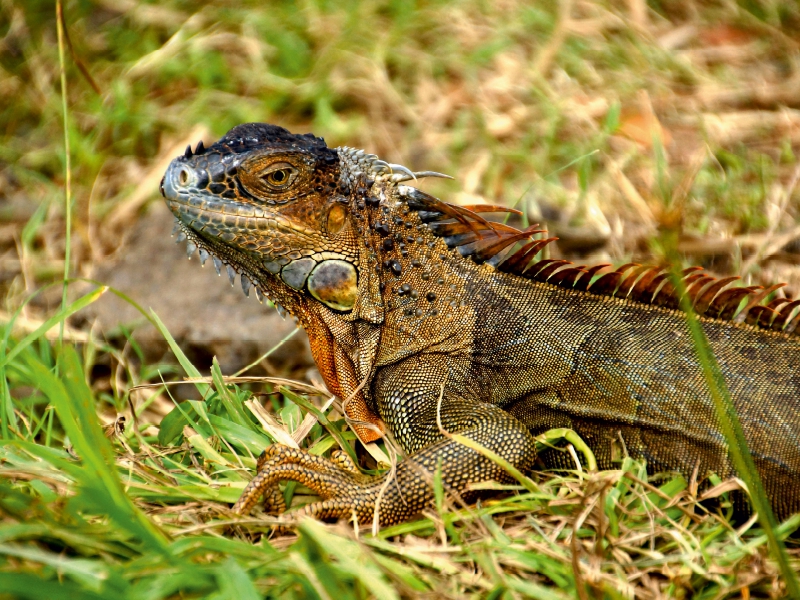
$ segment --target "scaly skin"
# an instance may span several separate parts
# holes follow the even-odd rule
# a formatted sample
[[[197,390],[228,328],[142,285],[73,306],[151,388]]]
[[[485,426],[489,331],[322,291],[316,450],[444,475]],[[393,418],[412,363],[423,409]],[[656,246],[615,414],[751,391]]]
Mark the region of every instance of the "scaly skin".
[[[313,355],[329,389],[343,400],[347,416],[363,442],[375,440],[388,428],[408,455],[389,476],[365,477],[340,453],[328,460],[281,446],[270,447],[259,462],[257,475],[233,509],[246,514],[263,494],[271,511],[284,510],[275,486],[281,480],[297,480],[323,498],[298,512],[322,518],[351,518],[371,522],[377,509],[381,525],[404,521],[431,504],[433,474],[439,467],[445,488],[461,494],[471,483],[509,478],[493,461],[448,437],[457,432],[490,450],[525,472],[537,462],[533,435],[555,427],[571,427],[591,446],[601,468],[611,468],[624,453],[647,460],[650,471],[735,475],[683,316],[663,272],[626,266],[589,283],[600,268],[574,268],[560,262],[530,260],[545,242],[529,242],[532,232],[485,222],[479,214],[494,207],[457,208],[402,184],[415,176],[405,168],[347,148],[328,149],[321,139],[258,123],[235,127],[220,142],[173,160],[161,188],[191,245],[241,276],[246,293],[251,286],[294,315],[309,334]],[[762,306],[763,292],[753,288],[722,289],[726,285],[698,272],[686,272],[686,282],[736,405],[751,450],[776,513],[782,518],[800,509],[800,344],[795,332],[797,305],[783,299]],[[551,451],[540,457],[548,467],[567,466],[561,453]],[[518,240],[526,245],[514,253],[511,248]]]

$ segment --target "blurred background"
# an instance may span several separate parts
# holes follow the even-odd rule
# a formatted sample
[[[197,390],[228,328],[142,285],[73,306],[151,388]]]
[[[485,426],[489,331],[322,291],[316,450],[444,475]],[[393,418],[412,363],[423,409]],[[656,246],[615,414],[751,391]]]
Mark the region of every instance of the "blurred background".
[[[701,264],[717,274],[739,274],[752,284],[787,281],[789,293],[800,293],[798,153],[800,149],[800,5],[794,0],[647,1],[643,0],[537,2],[464,0],[452,2],[310,0],[298,2],[71,0],[65,2],[67,100],[72,210],[69,273],[113,286],[147,309],[152,306],[202,369],[217,355],[225,372],[235,371],[289,335],[295,324],[233,289],[172,242],[172,220],[157,191],[167,162],[201,139],[208,145],[238,123],[260,120],[325,137],[329,145],[358,146],[388,161],[451,174],[456,180],[425,182],[426,190],[454,203],[496,202],[524,210],[524,223],[539,222],[561,238],[551,254],[593,262],[657,261],[665,236],[675,239],[688,264]],[[20,309],[15,325],[20,335],[33,330],[59,308],[65,252],[65,151],[55,8],[53,1],[0,0],[0,323]],[[167,359],[161,337],[130,304],[109,294],[73,319],[65,334],[76,340],[95,338],[118,352],[99,352],[92,361],[95,387],[110,387],[118,362],[129,360],[158,366]],[[258,365],[253,374],[308,376],[311,363],[303,335],[296,335]],[[76,282],[70,289],[74,298],[90,286]]]

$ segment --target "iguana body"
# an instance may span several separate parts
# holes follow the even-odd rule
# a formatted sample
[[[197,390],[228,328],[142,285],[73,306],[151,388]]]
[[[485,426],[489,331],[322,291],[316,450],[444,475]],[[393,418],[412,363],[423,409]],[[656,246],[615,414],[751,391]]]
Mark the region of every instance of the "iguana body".
[[[645,459],[652,471],[675,470],[702,478],[712,471],[725,478],[734,473],[685,321],[666,275],[658,270],[627,265],[596,279],[599,268],[575,268],[563,261],[531,260],[548,240],[532,240],[533,233],[486,221],[479,215],[499,207],[453,207],[401,182],[438,173],[413,173],[349,148],[331,149],[310,134],[295,135],[272,125],[250,124],[234,128],[220,142],[173,160],[161,188],[193,249],[240,274],[246,293],[251,285],[295,316],[309,334],[313,355],[329,389],[343,400],[346,413],[362,441],[376,440],[387,428],[409,456],[384,478],[366,478],[339,454],[333,462],[275,445],[260,460],[259,472],[235,508],[248,512],[263,490],[271,507],[282,508],[274,484],[292,478],[316,490],[324,499],[303,509],[308,515],[372,519],[376,508],[383,525],[408,519],[432,502],[432,476],[439,464],[445,487],[462,493],[471,482],[508,479],[501,467],[448,435],[456,433],[472,439],[525,472],[535,466],[534,434],[556,427],[572,428],[590,445],[603,469],[626,454]],[[761,305],[767,291],[754,288],[725,289],[727,283],[690,270],[684,277],[734,401],[751,450],[776,513],[783,517],[800,510],[800,340],[794,333],[798,303],[782,299]],[[548,452],[545,463],[570,467],[559,452]]]

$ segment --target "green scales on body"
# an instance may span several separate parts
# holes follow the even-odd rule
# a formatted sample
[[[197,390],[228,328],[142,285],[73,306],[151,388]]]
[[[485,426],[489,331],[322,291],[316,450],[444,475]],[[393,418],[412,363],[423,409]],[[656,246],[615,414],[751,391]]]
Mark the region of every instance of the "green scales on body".
[[[484,205],[463,207],[445,203],[406,184],[439,173],[417,172],[350,148],[331,149],[311,134],[296,135],[270,124],[247,124],[236,127],[212,147],[188,151],[170,164],[161,189],[192,251],[240,278],[245,294],[252,289],[296,317],[309,334],[313,355],[330,390],[342,399],[349,420],[362,440],[373,441],[388,429],[407,455],[391,474],[375,478],[362,475],[343,452],[334,453],[330,460],[274,444],[259,460],[258,473],[234,508],[247,513],[264,494],[269,510],[284,510],[277,482],[296,479],[323,498],[298,512],[324,518],[352,517],[371,522],[377,508],[381,525],[405,521],[432,503],[434,471],[439,467],[444,487],[461,494],[472,483],[510,478],[497,463],[445,434],[461,434],[525,472],[537,466],[534,436],[553,428],[572,428],[594,452],[600,468],[613,468],[623,453],[646,460],[649,471],[676,471],[703,479],[712,472],[724,478],[735,475],[685,318],[665,270],[628,264],[612,271],[603,266],[579,267],[565,261],[533,258],[550,240],[532,239],[536,232],[487,221],[480,214],[509,209]],[[734,278],[714,279],[698,269],[687,269],[683,279],[724,376],[768,496],[780,518],[800,510],[800,339],[796,332],[800,303],[783,297],[764,302],[777,287],[729,287]],[[573,468],[572,459],[557,450],[538,456],[546,467]]]

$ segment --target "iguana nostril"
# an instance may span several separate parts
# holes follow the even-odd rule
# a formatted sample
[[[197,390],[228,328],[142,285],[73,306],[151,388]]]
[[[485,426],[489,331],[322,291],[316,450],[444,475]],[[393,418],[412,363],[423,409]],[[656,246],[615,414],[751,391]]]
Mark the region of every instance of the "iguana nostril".
[[[182,185],[187,185],[192,179],[192,173],[189,167],[183,167],[178,174],[178,182]]]

